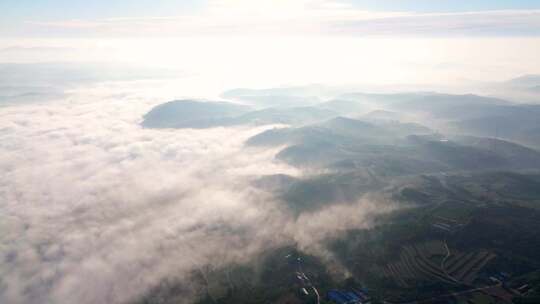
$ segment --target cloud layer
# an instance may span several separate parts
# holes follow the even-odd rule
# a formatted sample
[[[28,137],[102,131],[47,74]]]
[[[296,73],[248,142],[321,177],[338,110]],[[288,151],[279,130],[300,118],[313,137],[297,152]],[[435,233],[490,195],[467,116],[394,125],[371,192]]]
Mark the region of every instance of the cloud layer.
[[[263,129],[161,130],[141,129],[138,124],[142,114],[155,104],[128,94],[120,98],[102,88],[75,92],[68,101],[45,104],[3,107],[0,125],[0,169],[3,173],[0,179],[0,302],[13,303],[121,303],[139,296],[163,279],[183,276],[196,267],[210,263],[216,265],[232,261],[243,261],[264,248],[297,242],[303,248],[315,248],[318,241],[346,228],[365,227],[371,224],[366,215],[386,211],[369,199],[360,200],[356,205],[332,207],[324,212],[293,218],[280,201],[275,201],[270,194],[250,186],[250,181],[259,175],[281,173],[297,175],[302,173],[274,161],[275,151],[245,149],[242,141]]]
[[[87,37],[108,37],[157,36],[164,37],[215,35],[321,35],[336,34],[352,36],[456,36],[540,36],[540,11],[532,9],[510,10],[489,10],[454,12],[418,12],[407,10],[365,10],[350,2],[326,0],[260,0],[256,1],[236,0],[212,0],[201,11],[188,11],[171,15],[151,16],[81,19],[55,19],[51,20],[27,19],[18,31],[46,36],[53,35]]]

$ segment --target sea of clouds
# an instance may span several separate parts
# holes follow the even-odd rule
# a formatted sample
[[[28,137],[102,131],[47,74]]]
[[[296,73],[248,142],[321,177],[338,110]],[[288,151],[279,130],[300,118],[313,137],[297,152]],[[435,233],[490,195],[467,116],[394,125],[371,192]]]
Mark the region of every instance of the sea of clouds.
[[[229,128],[168,130],[143,129],[140,124],[143,115],[155,105],[166,101],[141,91],[139,82],[90,85],[83,89],[70,89],[63,98],[50,102],[3,105],[0,109],[0,292],[0,303],[122,303],[136,299],[163,280],[170,278],[181,278],[197,267],[245,261],[265,249],[294,243],[303,248],[319,248],[318,241],[349,228],[370,226],[370,214],[385,211],[371,199],[362,199],[355,205],[333,205],[322,211],[295,216],[271,194],[253,186],[252,181],[260,176],[281,173],[301,177],[304,173],[273,159],[278,150],[247,148],[243,142],[251,136],[274,126]]]

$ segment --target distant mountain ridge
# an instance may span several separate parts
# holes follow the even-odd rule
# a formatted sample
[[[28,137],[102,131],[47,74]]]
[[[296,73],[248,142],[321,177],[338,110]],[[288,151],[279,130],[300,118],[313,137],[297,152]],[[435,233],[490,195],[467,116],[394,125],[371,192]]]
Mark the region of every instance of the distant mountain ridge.
[[[242,125],[269,125],[274,124],[296,126],[311,126],[311,132],[317,132],[316,125],[340,117],[332,123],[348,118],[359,118],[364,122],[375,126],[393,121],[398,123],[392,128],[385,126],[388,131],[402,134],[404,129],[410,134],[423,132],[432,127],[431,122],[436,121],[436,127],[443,127],[446,131],[458,134],[485,137],[496,137],[535,147],[540,147],[540,105],[527,105],[515,104],[501,99],[470,94],[461,95],[443,94],[428,92],[411,93],[378,94],[360,93],[343,94],[338,98],[312,105],[294,106],[283,106],[267,107],[262,109],[234,103],[219,101],[180,100],[158,105],[145,115],[142,126],[152,128],[199,128],[222,127]],[[273,96],[274,90],[251,90],[243,89],[229,94],[257,94]],[[418,121],[419,116],[421,121],[426,121],[425,127],[411,121]],[[402,117],[408,117],[409,125],[400,122]],[[276,89],[281,93],[286,93],[289,89]],[[296,94],[302,89],[290,89]],[[411,133],[413,127],[418,128]],[[531,76],[526,78],[537,79]]]
[[[268,130],[252,137],[246,141],[246,145],[264,147],[284,147],[275,157],[291,165],[300,167],[331,168],[338,170],[356,170],[364,168],[383,176],[454,170],[519,169],[540,168],[540,152],[520,145],[502,140],[492,140],[487,138],[464,136],[453,136],[448,139],[420,125],[394,122],[378,124],[342,117],[337,117],[325,122],[297,128],[284,128]]]
[[[250,124],[255,125],[278,124],[298,125],[314,123],[335,117],[338,113],[328,110],[315,107],[269,108],[258,110],[254,110],[248,106],[225,102],[200,101],[196,100],[179,100],[169,102],[156,106],[143,116],[144,119],[142,123],[143,127],[158,128],[205,128],[225,126],[232,126]]]
[[[210,127],[222,124],[225,120],[242,114],[247,112],[250,108],[246,106],[224,102],[189,100],[176,100],[156,106],[143,116],[144,120],[141,124],[145,127],[154,128],[203,128]]]

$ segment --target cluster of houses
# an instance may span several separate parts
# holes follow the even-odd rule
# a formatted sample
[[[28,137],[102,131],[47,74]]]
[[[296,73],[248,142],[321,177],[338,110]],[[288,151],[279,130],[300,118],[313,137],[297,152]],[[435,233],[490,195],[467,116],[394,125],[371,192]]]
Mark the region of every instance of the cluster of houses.
[[[371,300],[366,291],[362,290],[353,289],[353,290],[344,291],[338,290],[330,290],[327,294],[327,298],[331,301],[337,304],[370,304]]]
[[[463,224],[455,220],[442,217],[436,215],[435,219],[436,221],[431,225],[435,228],[444,231],[444,232],[453,233],[463,227]]]

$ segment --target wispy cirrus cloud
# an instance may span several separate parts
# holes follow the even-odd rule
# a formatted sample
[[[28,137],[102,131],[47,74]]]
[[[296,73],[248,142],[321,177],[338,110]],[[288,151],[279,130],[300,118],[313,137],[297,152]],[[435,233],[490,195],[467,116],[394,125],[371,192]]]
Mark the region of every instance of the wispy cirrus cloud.
[[[359,20],[347,21],[340,23],[335,23],[331,25],[333,32],[340,32],[355,35],[414,35],[447,36],[459,35],[464,36],[536,36],[540,35],[540,10],[503,10],[501,11],[489,11],[446,13],[434,13],[414,14],[367,20]]]
[[[410,2],[398,4],[386,2],[382,3],[370,1],[308,0],[256,0],[209,0],[197,10],[182,9],[163,11],[158,14],[149,12],[145,15],[144,10],[133,13],[127,6],[124,13],[117,11],[118,16],[114,18],[104,14],[68,14],[64,17],[55,13],[54,17],[44,14],[41,20],[38,13],[27,17],[21,16],[15,21],[8,19],[3,21],[0,34],[23,35],[46,37],[53,36],[101,37],[162,36],[233,35],[314,35],[327,34],[360,35],[424,35],[437,36],[460,35],[517,36],[540,36],[539,9],[536,5],[514,4],[510,5],[478,3],[467,5],[454,4],[450,1],[435,5],[430,2]]]
[[[139,36],[144,35],[171,36],[184,35],[188,36],[205,35],[262,35],[266,34],[277,35],[316,35],[337,34],[355,36],[407,35],[420,36],[450,36],[454,35],[469,36],[540,36],[540,10],[515,10],[439,13],[383,12],[364,11],[344,6],[278,6],[266,10],[264,5],[260,7],[245,6],[233,7],[218,4],[204,14],[198,15],[138,18],[116,18],[88,20],[27,21],[26,25],[30,28],[49,29],[57,32],[97,36]]]

